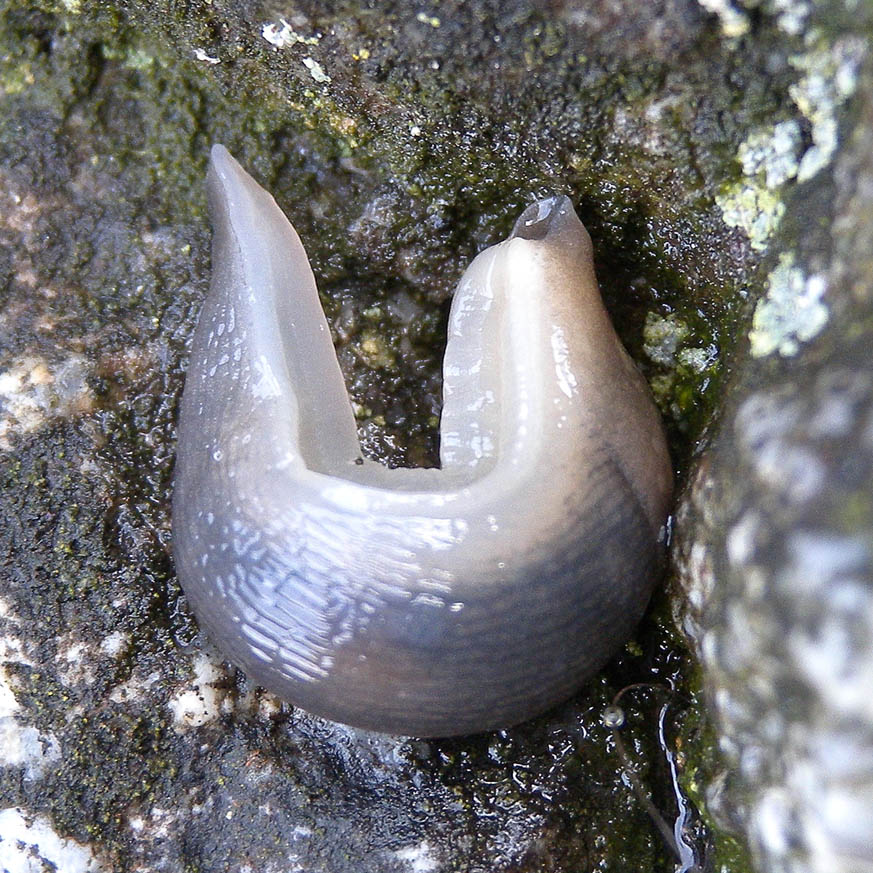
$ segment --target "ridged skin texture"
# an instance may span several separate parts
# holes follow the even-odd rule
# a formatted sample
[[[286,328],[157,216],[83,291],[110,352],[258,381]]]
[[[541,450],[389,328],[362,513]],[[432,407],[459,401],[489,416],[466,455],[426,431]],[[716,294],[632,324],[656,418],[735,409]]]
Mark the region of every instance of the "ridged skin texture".
[[[603,307],[593,272],[590,239],[566,197],[547,198],[525,210],[508,240],[481,253],[463,276],[453,301],[445,360],[440,470],[391,470],[361,457],[353,415],[305,253],[297,235],[273,200],[220,145],[214,147],[208,183],[215,230],[212,285],[196,329],[181,410],[173,516],[175,562],[182,585],[199,620],[226,656],[262,686],[304,709],[343,723],[399,734],[433,736],[473,733],[523,721],[571,695],[628,638],[646,606],[660,561],[673,477],[661,426],[647,387],[621,346]]]

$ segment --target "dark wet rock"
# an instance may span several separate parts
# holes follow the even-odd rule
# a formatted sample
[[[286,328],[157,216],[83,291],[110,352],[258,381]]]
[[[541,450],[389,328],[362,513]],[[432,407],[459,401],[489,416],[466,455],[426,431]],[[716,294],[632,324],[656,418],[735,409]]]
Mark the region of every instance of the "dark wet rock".
[[[8,1],[0,6],[0,752],[0,867],[18,870],[29,856],[68,870],[332,871],[666,871],[698,864],[735,873],[748,869],[741,838],[747,832],[764,869],[833,870],[820,864],[858,849],[869,743],[864,606],[870,590],[870,412],[871,142],[865,19],[837,4],[632,2],[262,3],[220,0],[205,4]],[[633,642],[573,701],[529,725],[487,736],[438,742],[388,738],[326,724],[264,695],[221,661],[189,616],[169,559],[169,515],[176,412],[191,330],[208,281],[208,231],[203,183],[208,145],[226,143],[288,211],[310,251],[369,453],[390,463],[426,463],[434,458],[446,300],[472,254],[505,235],[525,203],[549,190],[570,193],[594,239],[598,271],[619,331],[646,372],[667,420],[678,468],[693,480],[679,506],[679,594],[660,596]],[[703,678],[670,621],[671,605],[701,656]],[[667,821],[666,842],[648,811]]]

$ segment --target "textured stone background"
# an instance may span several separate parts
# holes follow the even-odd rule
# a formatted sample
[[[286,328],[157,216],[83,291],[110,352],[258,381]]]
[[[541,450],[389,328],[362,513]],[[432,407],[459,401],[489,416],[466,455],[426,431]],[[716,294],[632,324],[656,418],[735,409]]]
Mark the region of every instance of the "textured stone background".
[[[757,869],[835,872],[873,869],[873,665],[873,487],[873,370],[870,363],[873,268],[873,81],[869,3],[711,0],[496,2],[102,3],[0,2],[0,759],[0,869],[88,871],[579,871],[749,870],[748,841]],[[598,274],[620,333],[647,375],[667,421],[681,482],[671,576],[636,638],[576,699],[532,723],[492,735],[443,742],[387,738],[331,725],[280,704],[224,665],[187,613],[168,555],[174,422],[189,337],[208,281],[208,241],[203,180],[209,144],[223,141],[286,208],[310,253],[369,453],[392,463],[424,463],[435,458],[442,339],[450,289],[474,253],[505,235],[524,204],[545,191],[569,192],[594,239]],[[648,814],[645,801],[681,836],[679,862]],[[617,692],[627,721],[618,734],[602,723]]]

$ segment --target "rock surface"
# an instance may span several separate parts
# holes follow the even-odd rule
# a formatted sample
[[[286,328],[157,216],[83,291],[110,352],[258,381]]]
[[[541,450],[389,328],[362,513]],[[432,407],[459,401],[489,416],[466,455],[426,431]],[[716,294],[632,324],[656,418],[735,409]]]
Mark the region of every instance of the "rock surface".
[[[799,188],[786,203],[786,217],[794,215],[783,252],[770,260],[766,292],[755,308],[748,351],[725,403],[720,429],[692,482],[680,515],[679,577],[687,598],[678,604],[700,655],[733,783],[721,810],[745,829],[761,870],[819,873],[844,873],[873,870],[873,355],[873,98],[873,68],[867,48],[850,39],[835,50],[857,65],[859,97],[840,131],[843,144],[822,176]]]
[[[869,870],[870,772],[871,424],[870,312],[873,265],[870,15],[863,4],[794,2],[498,0],[435,4],[335,2],[88,3],[83,0],[5,0],[0,12],[0,678],[0,869],[266,871],[432,873],[447,871],[748,870],[741,835],[747,834],[760,870]],[[176,406],[184,376],[186,348],[208,280],[208,229],[203,184],[208,145],[226,143],[288,211],[310,251],[369,454],[393,464],[433,460],[446,300],[472,254],[504,235],[525,203],[548,190],[570,193],[594,239],[598,273],[619,331],[648,376],[667,420],[678,469],[691,482],[678,503],[676,585],[659,597],[634,642],[573,701],[532,723],[492,735],[441,742],[382,737],[322,722],[266,696],[221,661],[188,614],[169,559],[169,515]],[[704,668],[699,672],[671,623],[671,605]],[[652,809],[679,835],[662,839]]]

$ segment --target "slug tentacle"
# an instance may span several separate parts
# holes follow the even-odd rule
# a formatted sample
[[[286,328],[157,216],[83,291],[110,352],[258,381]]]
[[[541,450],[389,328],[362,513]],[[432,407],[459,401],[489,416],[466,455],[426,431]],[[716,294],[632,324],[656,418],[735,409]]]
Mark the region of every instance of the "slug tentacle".
[[[354,418],[303,244],[277,205],[221,146],[214,146],[208,181],[215,230],[212,285],[197,326],[182,404],[173,515],[175,559],[181,582],[198,618],[228,658],[271,691],[315,713],[358,726],[404,734],[449,735],[502,727],[522,720],[567,697],[626,640],[644,610],[659,565],[672,476],[661,425],[646,385],[613,332],[593,274],[590,239],[566,197],[546,198],[525,210],[506,241],[478,255],[460,281],[452,305],[445,362],[439,469],[391,469],[361,456]]]

